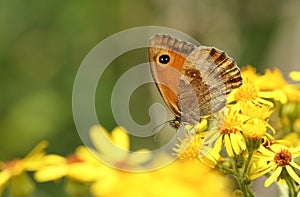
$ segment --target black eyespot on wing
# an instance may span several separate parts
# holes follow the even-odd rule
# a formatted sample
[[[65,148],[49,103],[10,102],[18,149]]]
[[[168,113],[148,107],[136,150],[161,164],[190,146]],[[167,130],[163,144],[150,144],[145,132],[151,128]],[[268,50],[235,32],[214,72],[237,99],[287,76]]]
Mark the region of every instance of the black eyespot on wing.
[[[161,64],[165,64],[169,63],[170,59],[170,56],[165,54],[159,56],[159,61]]]

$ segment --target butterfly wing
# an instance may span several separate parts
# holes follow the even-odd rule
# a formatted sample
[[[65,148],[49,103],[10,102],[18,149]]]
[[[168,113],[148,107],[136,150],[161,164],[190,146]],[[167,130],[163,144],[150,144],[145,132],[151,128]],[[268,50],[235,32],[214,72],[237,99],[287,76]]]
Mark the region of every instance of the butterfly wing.
[[[184,41],[180,41],[170,36],[166,35],[154,35],[150,40],[148,52],[150,66],[152,74],[160,93],[162,96],[165,102],[174,115],[179,118],[181,114],[178,104],[178,91],[180,79],[182,74],[181,72],[182,66],[188,56],[193,50],[197,48],[195,45],[188,43]],[[170,57],[170,61],[166,64],[161,64],[159,60],[160,56],[166,54]]]
[[[191,52],[182,66],[181,71],[182,73],[179,84],[178,93],[179,107],[182,113],[181,122],[195,123],[198,122],[202,116],[209,115],[222,109],[226,104],[226,97],[232,90],[238,87],[242,84],[242,80],[240,71],[236,63],[232,58],[228,57],[226,53],[213,47],[206,47],[202,46]]]
[[[225,52],[212,47],[199,47],[187,42],[178,40],[168,35],[157,35],[151,38],[148,52],[151,70],[153,76],[157,86],[165,102],[174,115],[183,122],[195,124],[205,115],[209,115],[222,109],[226,104],[226,97],[232,90],[240,86],[242,82],[240,71],[234,60],[227,56]],[[170,58],[167,63],[160,63],[160,57],[167,54]]]

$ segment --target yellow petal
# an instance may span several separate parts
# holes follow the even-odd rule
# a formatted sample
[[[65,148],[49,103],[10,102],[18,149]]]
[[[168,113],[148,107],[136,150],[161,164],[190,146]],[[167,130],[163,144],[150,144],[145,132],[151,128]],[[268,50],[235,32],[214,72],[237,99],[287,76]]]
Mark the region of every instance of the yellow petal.
[[[265,98],[272,98],[279,101],[284,104],[287,102],[287,97],[285,93],[281,90],[272,90],[274,91],[269,91],[259,92],[259,96]],[[273,107],[272,105],[269,106]]]
[[[204,156],[206,157],[209,152],[212,151],[216,153],[219,153],[221,151],[222,147],[222,136],[219,136],[216,141],[214,145],[213,144],[213,148],[207,146],[203,146],[200,150],[198,157],[200,158]]]
[[[113,148],[114,146],[111,141],[108,133],[103,127],[99,126],[93,126],[90,130],[90,137],[93,144],[98,151],[103,152],[109,152],[112,146]]]
[[[10,171],[5,170],[1,172],[0,173],[0,190],[1,192],[1,188],[4,187],[7,182],[8,182],[11,177],[11,173],[8,172]]]
[[[201,132],[205,130],[205,128],[206,130],[208,126],[208,122],[207,119],[202,119],[201,122],[200,122],[197,124],[196,124],[194,129],[198,132]]]
[[[98,156],[98,155],[95,151],[95,150],[88,148],[85,146],[81,146],[77,147],[75,151],[75,155],[79,157],[81,159],[89,163],[93,163],[96,164],[100,163]]]
[[[139,150],[135,152],[130,153],[128,161],[131,164],[139,164],[143,163],[147,161],[151,158],[151,152],[147,151],[149,150],[144,150],[143,149]]]
[[[63,157],[59,155],[51,154],[49,154],[45,156],[43,161],[43,165],[52,165],[61,163],[65,163],[66,161],[67,160]]]
[[[251,167],[251,171],[252,171],[250,176],[248,177],[252,180],[253,180],[265,174],[273,169],[275,169],[273,168],[277,165],[273,162],[271,162],[269,163],[263,167],[256,169],[252,169]]]
[[[299,152],[298,148],[296,148],[289,151],[292,153],[292,158],[296,158],[300,156],[300,150]],[[298,138],[297,137],[297,139],[298,139]]]
[[[227,152],[230,157],[233,157],[234,155],[232,148],[231,142],[229,136],[230,135],[225,135],[224,138],[225,143],[225,147]]]
[[[291,160],[290,165],[299,170],[300,170],[300,166],[296,163],[292,161]]]
[[[300,72],[298,71],[293,71],[289,73],[289,76],[292,80],[296,81],[300,81]]]
[[[275,153],[271,151],[270,150],[265,148],[265,147],[261,145],[259,149],[259,153],[260,151],[264,156],[271,157],[273,158],[275,155]]]
[[[31,152],[27,154],[25,158],[34,157],[40,156],[40,154],[44,154],[44,149],[48,146],[48,142],[46,141],[41,141],[41,142],[37,144]]]
[[[95,183],[91,185],[91,192],[94,194],[98,194],[93,196],[109,196],[116,190],[116,186],[119,184],[120,178],[118,175],[119,174],[115,174],[111,173],[110,177],[108,179],[96,181]]]
[[[300,184],[300,178],[299,177],[292,168],[288,165],[285,167],[288,173],[293,179],[294,180],[299,184]]]
[[[260,98],[255,99],[258,101],[258,105],[260,103],[265,104],[272,108],[274,107],[274,104],[270,101]],[[261,96],[265,95],[263,96],[268,96],[264,94],[263,95],[260,91],[259,94]],[[268,98],[270,97],[265,97]]]
[[[81,162],[83,163],[75,163],[71,165],[68,166],[68,177],[74,179],[74,180],[78,180],[80,182],[89,182],[95,180],[97,177],[98,179],[97,173],[94,172],[97,171],[99,167],[100,166],[97,166],[98,168],[92,166],[87,163]]]
[[[244,136],[240,133],[238,133],[236,134],[237,140],[238,142],[240,147],[241,147],[242,150],[246,150],[247,148]]]
[[[285,146],[281,144],[274,144],[268,147],[275,153],[281,152],[283,149],[288,150],[288,147]]]
[[[274,160],[274,157],[272,157],[260,154],[256,154],[252,157],[255,159],[263,162],[270,161]]]
[[[68,171],[68,169],[66,165],[58,165],[60,166],[56,166],[46,167],[36,172],[34,175],[35,180],[37,180],[39,182],[43,182],[60,179],[66,175]]]
[[[113,143],[117,146],[125,150],[129,150],[129,145],[130,147],[129,141],[129,137],[126,131],[123,129],[119,127],[116,127],[112,132],[111,134]]]
[[[215,152],[213,150],[209,152],[203,157],[204,156],[200,157],[200,156],[198,157],[200,161],[201,161],[205,164],[212,168],[217,164],[217,162],[220,158],[220,154]]]
[[[241,152],[241,151],[240,147],[238,143],[238,141],[236,137],[237,135],[234,133],[230,133],[231,144],[233,148],[233,150],[238,156]]]
[[[220,152],[222,148],[222,144],[223,140],[222,141],[222,136],[223,135],[219,136],[214,145],[214,148],[213,148],[216,152]]]
[[[126,143],[129,143],[128,136],[124,138],[124,131],[120,129],[116,129],[112,132],[114,132],[114,137],[110,137],[108,133],[105,129],[100,126],[93,126],[90,131],[91,141],[92,139],[93,144],[99,152],[101,156],[104,160],[112,165],[114,165],[114,163],[117,163],[126,159],[128,153],[128,149],[124,149],[119,146],[118,147],[116,143],[115,145],[111,139],[112,139],[118,143],[125,148],[127,146]]]
[[[265,187],[269,187],[273,182],[277,181],[277,180],[279,176],[282,171],[282,167],[278,167],[270,177],[265,181],[264,186]]]
[[[273,134],[276,134],[276,130],[269,124],[267,122],[267,127],[271,130]]]

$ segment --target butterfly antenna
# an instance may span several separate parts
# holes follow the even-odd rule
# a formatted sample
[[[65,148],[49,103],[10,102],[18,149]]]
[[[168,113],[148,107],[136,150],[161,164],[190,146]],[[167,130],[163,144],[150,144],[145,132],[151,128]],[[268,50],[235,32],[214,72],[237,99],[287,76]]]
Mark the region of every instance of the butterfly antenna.
[[[167,123],[168,123],[172,120],[167,120],[169,121],[166,121],[153,128],[152,133],[156,133],[154,132],[160,127],[166,124]]]
[[[171,122],[173,120],[170,120],[166,121],[153,128],[152,133],[155,133],[154,138],[154,141],[157,141],[158,132],[156,133],[155,134],[156,130],[158,129],[166,124]]]

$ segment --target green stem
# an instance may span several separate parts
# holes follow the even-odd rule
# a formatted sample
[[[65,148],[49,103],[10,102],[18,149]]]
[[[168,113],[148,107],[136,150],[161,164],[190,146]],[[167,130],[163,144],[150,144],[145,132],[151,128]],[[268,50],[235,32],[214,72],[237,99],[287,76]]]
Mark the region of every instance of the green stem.
[[[235,171],[231,170],[233,169],[226,168],[223,166],[219,164],[218,164],[214,167],[217,169],[221,172],[225,174],[229,174],[234,175],[236,174]]]
[[[243,174],[248,176],[249,169],[251,160],[254,152],[253,150],[250,150],[249,155],[246,161]]]
[[[249,153],[248,157],[245,163],[242,173],[241,172],[238,168],[235,167],[237,174],[236,179],[240,188],[241,192],[242,192],[244,197],[254,197],[254,195],[250,188],[249,187],[250,183],[249,185],[248,171],[249,173],[250,163],[254,152],[252,149]]]
[[[285,180],[288,186],[290,193],[291,191],[290,196],[293,197],[297,197],[298,196],[298,192],[296,188],[295,184],[290,178],[286,178]]]
[[[241,191],[244,197],[254,197],[254,196],[253,192],[249,189],[249,182],[248,184],[245,180],[245,178],[241,177],[238,178],[238,183]]]

